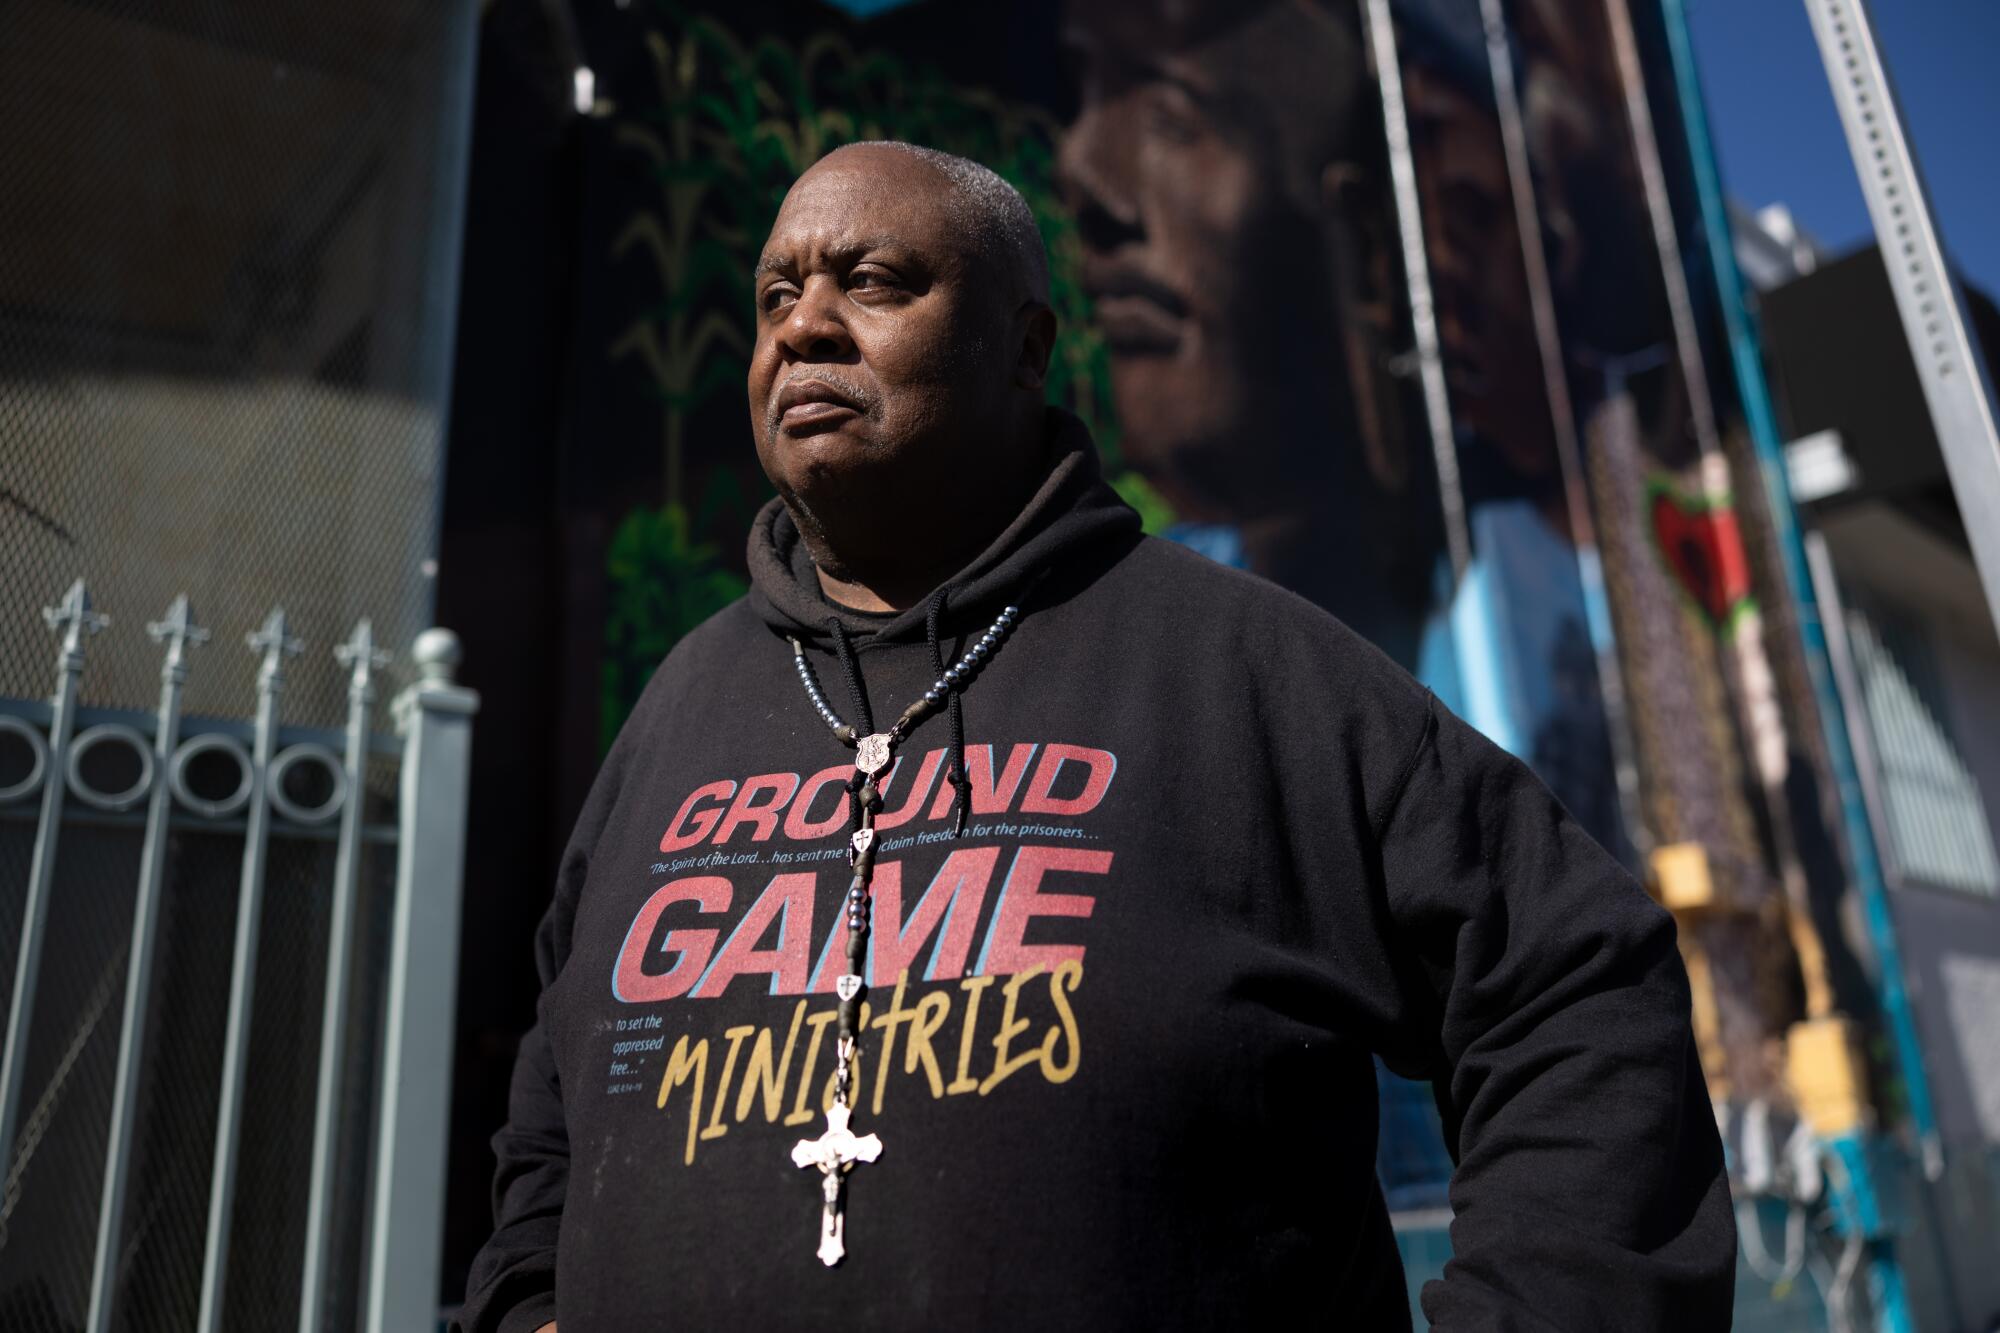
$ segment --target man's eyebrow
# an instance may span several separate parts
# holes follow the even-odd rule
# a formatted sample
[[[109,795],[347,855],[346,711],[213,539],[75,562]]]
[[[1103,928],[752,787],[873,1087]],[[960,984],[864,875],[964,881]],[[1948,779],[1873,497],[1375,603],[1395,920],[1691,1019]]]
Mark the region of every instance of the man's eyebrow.
[[[914,258],[909,246],[894,236],[884,234],[841,242],[824,247],[820,253],[836,264],[852,264],[871,252],[884,251],[906,261]],[[759,259],[752,273],[753,282],[770,273],[792,272],[797,266],[794,256],[781,252],[767,252]]]

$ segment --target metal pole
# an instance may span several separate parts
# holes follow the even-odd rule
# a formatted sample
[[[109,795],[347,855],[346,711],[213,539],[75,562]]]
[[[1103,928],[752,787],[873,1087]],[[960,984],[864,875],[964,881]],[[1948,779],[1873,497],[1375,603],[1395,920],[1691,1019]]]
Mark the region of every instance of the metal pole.
[[[1429,271],[1401,72],[1389,0],[1368,0],[1361,12],[1377,69],[1401,250],[1411,308],[1412,326],[1455,586],[1465,579],[1471,560],[1471,547]]]
[[[1807,7],[1872,220],[1880,250],[1984,588],[1990,618],[2000,628],[2000,433],[1996,433],[1993,390],[1984,360],[1967,321],[1958,282],[1947,265],[1926,189],[1907,137],[1865,0],[1807,0]]]
[[[432,220],[421,271],[427,278],[422,290],[421,328],[433,331],[413,348],[412,400],[434,404],[433,421],[441,468],[449,427],[468,207],[475,76],[481,22],[488,0],[448,0],[449,19],[442,21],[441,58],[430,72],[441,101],[451,100],[438,117],[433,159],[426,175],[433,186],[429,214]],[[445,487],[433,486],[428,530],[435,544],[444,527]],[[436,577],[425,577],[424,619],[435,612]]]
[[[433,1326],[437,1316],[442,1240],[444,1178],[453,1049],[465,817],[468,797],[472,716],[478,708],[478,694],[452,682],[461,653],[456,635],[434,628],[419,636],[414,651],[421,678],[397,697],[393,709],[398,730],[405,738],[395,905],[390,952],[382,1088],[366,1293],[368,1333],[394,1333]]]
[[[147,625],[150,636],[166,645],[154,742],[157,761],[142,850],[125,990],[87,1322],[88,1333],[106,1333],[111,1319],[117,1277],[138,1090],[146,1031],[172,797],[167,773],[179,740],[182,692],[188,675],[187,649],[208,640],[209,632],[195,624],[186,595],[176,597],[162,621]]]
[[[250,648],[261,652],[251,791],[243,856],[208,1217],[198,1323],[201,1333],[216,1333],[221,1324],[240,1133],[240,1116],[247,1061],[270,815],[267,775],[277,742],[284,659],[301,651],[304,644],[290,634],[282,607],[272,611],[261,629],[245,637]]]
[[[1637,752],[1594,520],[1545,245],[1507,21],[1500,0],[1479,0],[1502,139],[1530,294],[1530,302],[1570,524],[1611,748],[1622,826],[1633,849],[1642,859],[1652,850],[1652,836],[1642,817]]]
[[[67,755],[75,721],[77,684],[84,664],[84,640],[107,625],[108,618],[93,611],[83,579],[72,584],[60,605],[44,609],[44,620],[63,637],[57,663],[57,678],[50,729],[49,754],[25,900],[14,985],[6,1029],[4,1050],[0,1050],[0,1181],[5,1178],[11,1165],[26,1069],[26,1059],[66,786]]]
[[[334,649],[337,660],[350,669],[345,763],[347,792],[337,846],[324,991],[312,1157],[308,1193],[307,1232],[300,1301],[300,1333],[317,1333],[323,1316],[324,1288],[333,1221],[331,1216],[343,1058],[347,1027],[347,998],[356,887],[360,871],[362,826],[365,814],[365,784],[370,718],[375,695],[372,670],[386,664],[390,655],[375,648],[369,619],[360,620],[348,642]]]

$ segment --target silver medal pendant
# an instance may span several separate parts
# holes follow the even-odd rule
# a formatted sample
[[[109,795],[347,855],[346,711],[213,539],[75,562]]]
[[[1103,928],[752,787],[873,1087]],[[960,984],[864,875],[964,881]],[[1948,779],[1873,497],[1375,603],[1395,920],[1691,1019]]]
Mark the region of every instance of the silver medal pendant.
[[[861,737],[856,744],[855,767],[867,777],[874,778],[883,772],[890,764],[892,739],[887,733],[876,733]]]

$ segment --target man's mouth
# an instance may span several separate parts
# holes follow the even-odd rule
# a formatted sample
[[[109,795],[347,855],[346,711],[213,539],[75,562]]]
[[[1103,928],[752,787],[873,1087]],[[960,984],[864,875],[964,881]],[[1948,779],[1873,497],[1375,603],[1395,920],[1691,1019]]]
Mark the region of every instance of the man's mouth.
[[[1085,269],[1085,289],[1093,299],[1095,320],[1114,355],[1159,355],[1173,352],[1182,344],[1188,304],[1168,286],[1129,267]]]
[[[792,379],[776,396],[771,413],[773,427],[802,433],[825,427],[865,412],[869,397],[859,386],[818,374],[809,377]]]

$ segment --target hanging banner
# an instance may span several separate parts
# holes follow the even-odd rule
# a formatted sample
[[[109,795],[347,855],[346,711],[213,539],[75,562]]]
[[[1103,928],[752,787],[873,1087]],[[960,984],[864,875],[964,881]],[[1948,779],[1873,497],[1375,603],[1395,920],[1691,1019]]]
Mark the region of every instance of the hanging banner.
[[[1795,963],[1774,912],[1800,889],[1799,824],[1793,816],[1793,738],[1802,733],[1780,702],[1778,670],[1793,684],[1804,679],[1791,636],[1773,631],[1790,611],[1721,333],[1683,132],[1656,9],[1648,3],[1511,0],[1524,128],[1603,563],[1639,780],[1640,823],[1653,848],[1698,847],[1719,911],[1689,924],[1689,944],[1713,984],[1714,1022],[1700,1025],[1715,1092],[1747,1098],[1784,1095],[1766,1044],[1800,1014]]]

